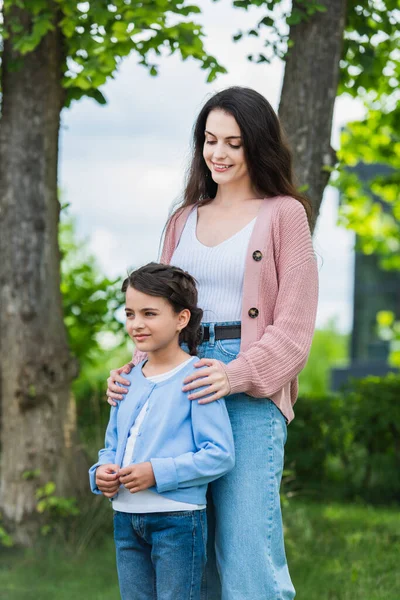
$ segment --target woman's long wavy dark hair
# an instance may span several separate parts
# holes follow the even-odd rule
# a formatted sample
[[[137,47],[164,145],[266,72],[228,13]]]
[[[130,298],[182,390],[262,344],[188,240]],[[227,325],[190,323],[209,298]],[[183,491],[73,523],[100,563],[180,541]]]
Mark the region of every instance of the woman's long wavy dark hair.
[[[123,283],[121,288],[124,293],[129,287],[146,294],[152,296],[165,298],[169,303],[176,314],[179,314],[182,310],[187,309],[190,311],[190,319],[187,325],[180,333],[179,342],[187,344],[191,355],[195,355],[201,336],[201,320],[204,312],[197,306],[198,298],[198,294],[195,279],[188,273],[177,267],[152,262],[130,273]]]
[[[269,103],[261,94],[249,88],[234,86],[217,93],[209,99],[201,110],[193,129],[193,154],[187,177],[183,202],[178,209],[198,203],[209,203],[216,195],[218,186],[214,181],[203,157],[203,150],[207,117],[212,110],[219,109],[233,116],[240,128],[246,162],[250,178],[254,187],[261,196],[271,197],[279,195],[287,195],[293,197],[303,204],[310,224],[312,213],[312,206],[309,200],[296,190],[292,165],[292,156],[277,115]]]

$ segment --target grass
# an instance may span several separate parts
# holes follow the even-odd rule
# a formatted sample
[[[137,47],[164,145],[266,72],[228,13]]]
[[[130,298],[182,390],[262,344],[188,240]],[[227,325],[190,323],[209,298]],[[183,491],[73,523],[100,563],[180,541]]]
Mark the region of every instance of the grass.
[[[376,508],[367,506],[336,504],[329,505],[307,504],[296,501],[291,501],[285,512],[285,525],[287,529],[286,548],[292,579],[297,590],[296,600],[400,600],[400,570],[398,566],[398,558],[400,554],[400,526],[399,509]]]
[[[329,505],[307,503],[298,499],[292,499],[283,514],[286,530],[286,546],[291,575],[297,591],[296,600],[400,600],[400,570],[397,565],[400,553],[400,521],[398,509],[377,508],[354,505],[335,504]],[[92,541],[90,547],[82,546],[78,552],[76,543],[69,546],[52,539],[42,543],[36,549],[25,551],[6,549],[0,550],[0,599],[12,600],[118,600],[119,596],[115,566],[113,541],[110,534],[100,542]]]
[[[11,551],[2,551],[0,558],[0,599],[9,600],[120,600],[115,565],[113,540],[110,539],[100,545],[92,548],[79,556],[74,555],[71,551],[53,543],[47,546],[28,551],[22,554]]]

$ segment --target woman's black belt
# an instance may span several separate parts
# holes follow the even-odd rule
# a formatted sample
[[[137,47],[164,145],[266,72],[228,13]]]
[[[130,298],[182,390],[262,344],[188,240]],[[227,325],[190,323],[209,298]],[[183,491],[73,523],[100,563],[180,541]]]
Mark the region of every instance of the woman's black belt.
[[[241,338],[241,325],[216,325],[215,328],[215,340],[237,339]],[[208,326],[202,326],[202,331],[201,342],[209,341],[210,337],[210,332]]]

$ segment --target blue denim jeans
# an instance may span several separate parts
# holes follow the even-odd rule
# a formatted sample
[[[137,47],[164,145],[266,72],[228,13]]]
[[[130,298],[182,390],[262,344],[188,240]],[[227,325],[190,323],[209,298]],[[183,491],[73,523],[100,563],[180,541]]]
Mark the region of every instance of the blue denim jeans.
[[[116,548],[117,566],[120,590],[122,600],[201,600],[201,583],[206,562],[207,522],[205,510],[160,513],[134,514],[114,511],[114,536]]]
[[[209,537],[208,542],[208,560],[202,590],[202,600],[292,600],[296,594],[290,578],[285,553],[279,492],[284,462],[284,446],[287,434],[286,419],[272,401],[266,398],[256,399],[242,393],[228,396],[226,403],[232,426],[235,443],[236,461],[234,469],[226,475],[210,484],[209,488],[207,513]],[[214,335],[214,323],[203,323],[210,327],[210,340],[201,344],[198,349],[198,356],[217,359],[227,364],[238,355],[241,340],[228,340],[216,341]],[[218,325],[237,324],[238,323],[218,323]]]

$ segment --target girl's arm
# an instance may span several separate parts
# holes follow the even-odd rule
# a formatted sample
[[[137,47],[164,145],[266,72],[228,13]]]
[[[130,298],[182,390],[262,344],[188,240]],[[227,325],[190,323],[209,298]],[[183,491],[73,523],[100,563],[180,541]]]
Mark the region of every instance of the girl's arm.
[[[96,470],[98,466],[108,464],[115,464],[115,459],[118,439],[117,428],[117,416],[118,406],[112,408],[111,406],[109,422],[106,430],[105,439],[105,447],[99,451],[98,458],[98,462],[93,465],[89,470],[89,478],[91,491],[96,494],[100,494],[102,493],[97,486],[96,481]]]
[[[198,452],[188,452],[172,458],[157,458],[151,459],[157,490],[160,493],[177,489],[206,484],[222,476],[234,467],[235,459],[235,454],[232,430],[224,399],[204,405],[199,405],[196,401],[191,404],[192,429],[195,442]]]

